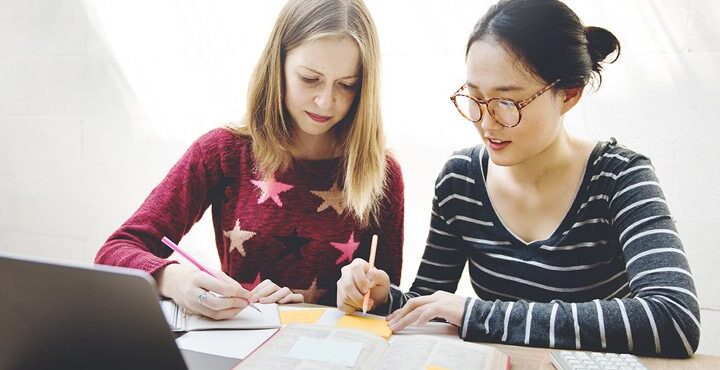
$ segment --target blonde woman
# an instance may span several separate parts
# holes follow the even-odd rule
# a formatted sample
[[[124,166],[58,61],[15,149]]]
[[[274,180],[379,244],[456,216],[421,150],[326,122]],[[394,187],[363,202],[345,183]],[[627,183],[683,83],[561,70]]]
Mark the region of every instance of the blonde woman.
[[[277,303],[304,302],[334,304],[340,269],[358,256],[368,256],[370,236],[378,233],[380,245],[376,263],[397,284],[400,279],[403,231],[403,182],[399,165],[386,153],[379,102],[379,49],[375,26],[363,1],[291,0],[282,10],[250,82],[246,117],[238,126],[215,129],[197,140],[127,222],[111,236],[97,254],[96,262],[142,269],[154,275],[161,293],[189,310],[216,319],[231,318],[249,302]],[[211,206],[217,247],[223,272],[222,281],[187,265],[167,259],[172,251],[160,242],[164,235],[178,242]],[[207,292],[220,293],[220,298]]]

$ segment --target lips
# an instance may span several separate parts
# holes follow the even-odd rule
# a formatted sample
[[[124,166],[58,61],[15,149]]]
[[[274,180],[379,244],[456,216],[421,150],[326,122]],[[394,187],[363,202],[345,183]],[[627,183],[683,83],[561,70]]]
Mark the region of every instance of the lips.
[[[319,115],[309,112],[306,111],[305,113],[313,120],[319,123],[324,123],[331,119],[331,116],[325,116]]]
[[[498,139],[490,138],[486,138],[488,141],[488,146],[495,151],[500,150],[508,146],[511,142],[512,141],[505,141]]]

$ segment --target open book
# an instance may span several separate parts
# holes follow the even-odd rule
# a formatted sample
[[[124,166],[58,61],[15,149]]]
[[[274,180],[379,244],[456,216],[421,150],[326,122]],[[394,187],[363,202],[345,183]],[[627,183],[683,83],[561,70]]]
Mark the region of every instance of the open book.
[[[475,343],[468,343],[458,339],[452,339],[426,335],[394,335],[388,341],[376,334],[359,330],[320,325],[291,324],[280,330],[269,340],[238,365],[235,369],[386,369],[394,370],[408,368],[417,369],[481,369],[486,370],[509,369],[509,357],[493,347]]]
[[[173,300],[162,300],[160,304],[165,317],[173,331],[187,331],[217,329],[264,329],[281,328],[281,323],[277,304],[255,304],[261,311],[261,313],[249,307],[244,309],[233,318],[225,320],[215,320],[191,313],[178,306]]]

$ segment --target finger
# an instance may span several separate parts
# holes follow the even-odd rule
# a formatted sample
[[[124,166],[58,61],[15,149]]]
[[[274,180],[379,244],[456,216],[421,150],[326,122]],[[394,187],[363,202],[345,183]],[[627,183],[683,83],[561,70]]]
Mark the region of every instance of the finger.
[[[301,294],[294,293],[286,296],[278,301],[278,303],[282,304],[291,303],[303,303],[304,301],[304,296]]]
[[[217,320],[221,320],[233,317],[239,313],[244,308],[232,308],[217,310],[215,310],[205,305],[206,301],[216,297],[206,291],[199,288],[193,289],[194,299],[190,299],[187,303],[187,307],[191,312]]]
[[[391,330],[395,333],[401,331],[406,327],[411,324],[415,322],[422,313],[426,310],[426,306],[421,306],[408,313],[408,314],[402,317],[389,322],[388,324]]]
[[[217,278],[206,273],[199,272],[194,275],[193,281],[195,285],[206,290],[214,292],[224,296],[232,296],[236,293],[237,287],[235,284],[239,284],[236,282],[233,284]]]
[[[292,292],[289,288],[285,287],[282,287],[273,293],[265,297],[260,298],[259,302],[265,304],[270,303],[274,303],[278,301],[288,295],[292,294]]]
[[[221,271],[217,271],[215,276],[219,278],[234,287],[235,287],[234,293],[229,295],[222,295],[230,297],[238,297],[248,299],[250,299],[251,295],[250,291],[246,289],[238,282],[231,277]]]
[[[216,311],[236,308],[243,309],[247,306],[249,302],[245,299],[234,297],[218,297],[211,294],[208,294],[206,299],[201,302],[204,306]]]
[[[268,285],[274,283],[269,279],[265,279],[252,289],[251,292],[253,295],[257,292],[263,289]]]
[[[280,288],[277,284],[276,284],[270,281],[270,282],[260,289],[257,289],[259,290],[253,292],[253,295],[255,299],[259,301],[260,300],[264,297],[270,296],[272,294],[281,289]]]
[[[358,290],[363,294],[369,290],[370,281],[366,274],[369,269],[369,264],[361,260],[364,263],[357,263],[352,267],[350,269],[350,273],[352,277],[354,283]]]
[[[374,268],[368,271],[367,277],[370,281],[369,288],[372,288],[379,285],[389,285],[389,280],[390,280],[388,275],[385,271]]]
[[[338,305],[338,309],[346,314],[351,314],[356,311],[356,308],[347,304],[343,303]]]
[[[347,304],[351,306],[357,307],[361,307],[363,295],[358,289],[356,285],[353,280],[352,276],[348,274],[344,274],[338,281],[337,285],[338,303],[338,307],[340,307],[340,304]]]
[[[387,317],[388,321],[391,321],[404,316],[418,307],[433,301],[433,296],[419,296],[421,297],[412,298],[406,302],[406,304],[400,309],[392,313]]]
[[[415,321],[414,324],[419,326],[426,325],[428,322],[437,317],[443,318],[442,310],[441,310],[438,302],[432,304],[426,305],[427,309],[425,309],[423,313],[421,313]]]

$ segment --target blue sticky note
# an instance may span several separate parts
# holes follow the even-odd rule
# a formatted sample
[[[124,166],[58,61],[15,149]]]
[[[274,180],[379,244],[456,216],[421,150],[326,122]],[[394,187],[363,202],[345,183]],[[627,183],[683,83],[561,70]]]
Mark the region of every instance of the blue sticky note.
[[[303,360],[311,360],[335,364],[343,366],[354,367],[358,356],[362,350],[362,343],[356,342],[339,341],[330,339],[322,339],[306,337],[300,337],[287,354],[287,357]]]

